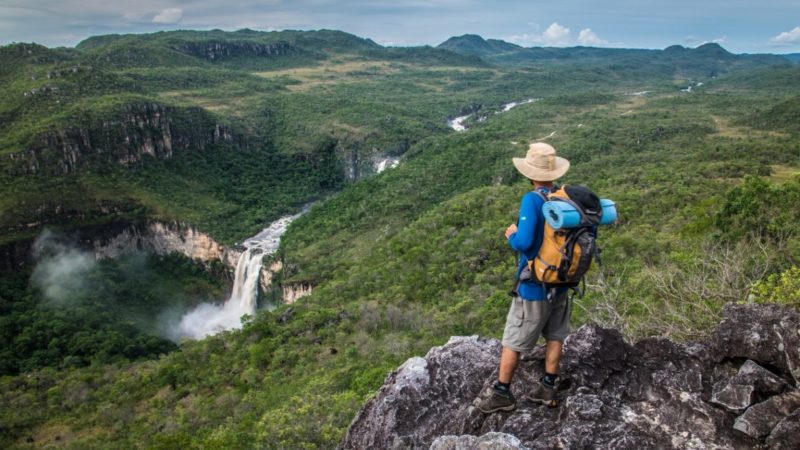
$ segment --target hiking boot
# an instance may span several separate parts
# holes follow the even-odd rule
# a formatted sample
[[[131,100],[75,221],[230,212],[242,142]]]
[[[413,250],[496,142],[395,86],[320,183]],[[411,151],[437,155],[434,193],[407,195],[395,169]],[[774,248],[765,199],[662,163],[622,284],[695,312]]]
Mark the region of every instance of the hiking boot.
[[[527,399],[533,402],[549,405],[553,405],[557,402],[558,384],[549,386],[540,379],[535,385],[531,392],[527,395]]]
[[[473,402],[473,406],[477,407],[482,413],[492,413],[498,411],[510,411],[516,408],[516,401],[513,395],[510,391],[502,392],[496,389],[492,386],[488,386]]]

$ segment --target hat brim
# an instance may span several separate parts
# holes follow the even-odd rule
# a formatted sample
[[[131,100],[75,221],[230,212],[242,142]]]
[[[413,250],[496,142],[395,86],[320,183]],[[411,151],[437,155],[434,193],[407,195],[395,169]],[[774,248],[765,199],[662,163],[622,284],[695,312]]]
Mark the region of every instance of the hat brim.
[[[569,170],[570,162],[564,158],[556,156],[555,159],[555,168],[552,170],[547,170],[535,167],[527,163],[525,158],[512,158],[512,161],[516,169],[524,176],[529,179],[536,181],[553,181],[561,177]]]

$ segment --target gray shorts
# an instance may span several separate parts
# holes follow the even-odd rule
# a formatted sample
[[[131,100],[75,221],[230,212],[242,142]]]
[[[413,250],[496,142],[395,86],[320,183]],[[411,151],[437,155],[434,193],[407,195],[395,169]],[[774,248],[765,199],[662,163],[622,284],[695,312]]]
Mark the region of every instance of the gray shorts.
[[[502,342],[503,346],[518,352],[527,352],[533,349],[541,334],[547,340],[563,341],[570,334],[571,303],[568,298],[568,292],[566,291],[549,301],[527,301],[518,296],[513,300],[507,318]]]

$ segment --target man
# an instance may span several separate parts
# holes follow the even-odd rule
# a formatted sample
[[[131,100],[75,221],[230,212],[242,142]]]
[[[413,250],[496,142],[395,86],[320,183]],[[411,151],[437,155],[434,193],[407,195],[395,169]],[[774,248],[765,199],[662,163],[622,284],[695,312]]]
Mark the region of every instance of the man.
[[[498,379],[474,401],[474,405],[486,414],[500,410],[513,410],[517,404],[510,387],[521,353],[533,350],[541,333],[546,341],[545,374],[529,392],[527,398],[535,402],[548,403],[554,398],[557,390],[559,365],[563,342],[570,330],[570,310],[567,288],[545,288],[534,280],[518,281],[514,299],[507,317],[502,344],[503,348],[500,359]],[[545,143],[532,143],[525,158],[513,158],[513,163],[518,171],[532,182],[534,189],[523,196],[517,223],[509,226],[505,232],[505,236],[510,246],[520,254],[520,261],[517,273],[517,280],[528,261],[536,257],[543,238],[545,221],[542,212],[543,198],[536,191],[546,195],[554,189],[554,181],[563,176],[571,165],[566,159],[556,156],[555,148]]]

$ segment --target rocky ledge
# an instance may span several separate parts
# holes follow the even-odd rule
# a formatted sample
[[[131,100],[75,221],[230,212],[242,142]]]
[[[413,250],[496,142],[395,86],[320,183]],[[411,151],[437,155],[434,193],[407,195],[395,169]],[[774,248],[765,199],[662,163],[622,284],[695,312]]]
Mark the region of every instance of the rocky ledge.
[[[525,401],[525,392],[543,372],[543,348],[523,357],[512,387],[518,399],[516,410],[484,415],[470,404],[477,394],[494,381],[501,344],[497,340],[478,337],[453,337],[444,346],[432,348],[424,358],[412,357],[388,377],[380,391],[359,411],[339,448],[346,449],[382,448],[489,449],[613,448],[618,449],[663,448],[700,449],[800,448],[800,391],[797,384],[800,374],[800,318],[795,310],[775,305],[728,305],[723,312],[723,319],[712,336],[702,342],[678,343],[658,338],[645,339],[633,345],[626,343],[619,332],[594,325],[583,326],[566,340],[561,370],[573,380],[567,398],[555,409]]]

